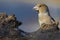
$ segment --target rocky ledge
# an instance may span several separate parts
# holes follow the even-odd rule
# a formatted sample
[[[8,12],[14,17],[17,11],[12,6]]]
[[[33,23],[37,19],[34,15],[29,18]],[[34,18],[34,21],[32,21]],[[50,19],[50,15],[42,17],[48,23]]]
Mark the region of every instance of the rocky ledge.
[[[17,40],[19,37],[19,31],[15,29],[17,29],[20,24],[21,26],[21,22],[17,20],[17,19],[14,14],[10,15],[8,15],[4,13],[0,13],[0,40]]]

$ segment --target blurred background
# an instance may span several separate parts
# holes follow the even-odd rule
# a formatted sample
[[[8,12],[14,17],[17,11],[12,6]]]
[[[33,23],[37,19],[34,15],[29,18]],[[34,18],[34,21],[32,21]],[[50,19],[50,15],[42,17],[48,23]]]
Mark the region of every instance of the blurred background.
[[[27,32],[32,32],[36,31],[40,28],[38,22],[38,14],[37,16],[38,13],[34,10],[33,9],[34,5],[38,3],[42,3],[47,5],[49,8],[51,15],[55,20],[60,21],[60,0],[0,0],[0,12],[6,12],[8,14],[12,14],[12,13],[16,15],[17,19],[23,23],[21,24],[23,25],[19,26],[19,30],[20,29]],[[59,25],[59,27],[60,27],[60,26]]]

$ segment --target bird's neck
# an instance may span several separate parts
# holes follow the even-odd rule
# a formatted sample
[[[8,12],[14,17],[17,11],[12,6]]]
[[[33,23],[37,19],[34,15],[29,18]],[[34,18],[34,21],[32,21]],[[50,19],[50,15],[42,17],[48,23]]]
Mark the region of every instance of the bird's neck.
[[[50,15],[49,11],[46,11],[42,12],[40,10],[38,15],[40,16],[45,15],[46,17],[46,15],[50,16]]]
[[[48,13],[48,11],[46,10],[39,10],[39,13]]]
[[[40,8],[39,11],[39,13],[44,13],[48,12],[49,14],[49,9],[47,8]]]

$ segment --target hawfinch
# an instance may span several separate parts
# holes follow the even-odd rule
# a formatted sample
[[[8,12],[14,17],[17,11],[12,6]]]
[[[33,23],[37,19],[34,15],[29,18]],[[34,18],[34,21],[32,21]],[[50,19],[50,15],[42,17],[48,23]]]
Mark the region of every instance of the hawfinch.
[[[37,4],[37,5],[35,5],[35,7],[33,7],[34,10],[38,11],[38,21],[39,21],[39,25],[40,25],[40,27],[44,29],[45,28],[45,29],[49,29],[51,25],[55,25],[55,26],[58,26],[59,22],[56,22],[51,16],[49,12],[49,9],[48,8],[47,5],[44,4]],[[49,27],[47,25],[49,25]],[[44,27],[42,27],[43,25]],[[46,25],[44,26],[44,25]],[[46,26],[46,27],[45,27]],[[58,28],[58,27],[57,27]]]

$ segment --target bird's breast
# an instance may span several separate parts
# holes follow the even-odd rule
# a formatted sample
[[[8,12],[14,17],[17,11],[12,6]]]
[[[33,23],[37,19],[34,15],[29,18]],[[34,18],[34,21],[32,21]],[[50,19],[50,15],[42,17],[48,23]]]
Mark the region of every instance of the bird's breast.
[[[47,14],[38,14],[38,18],[40,25],[43,23],[47,24],[51,24],[51,19],[49,15]]]

